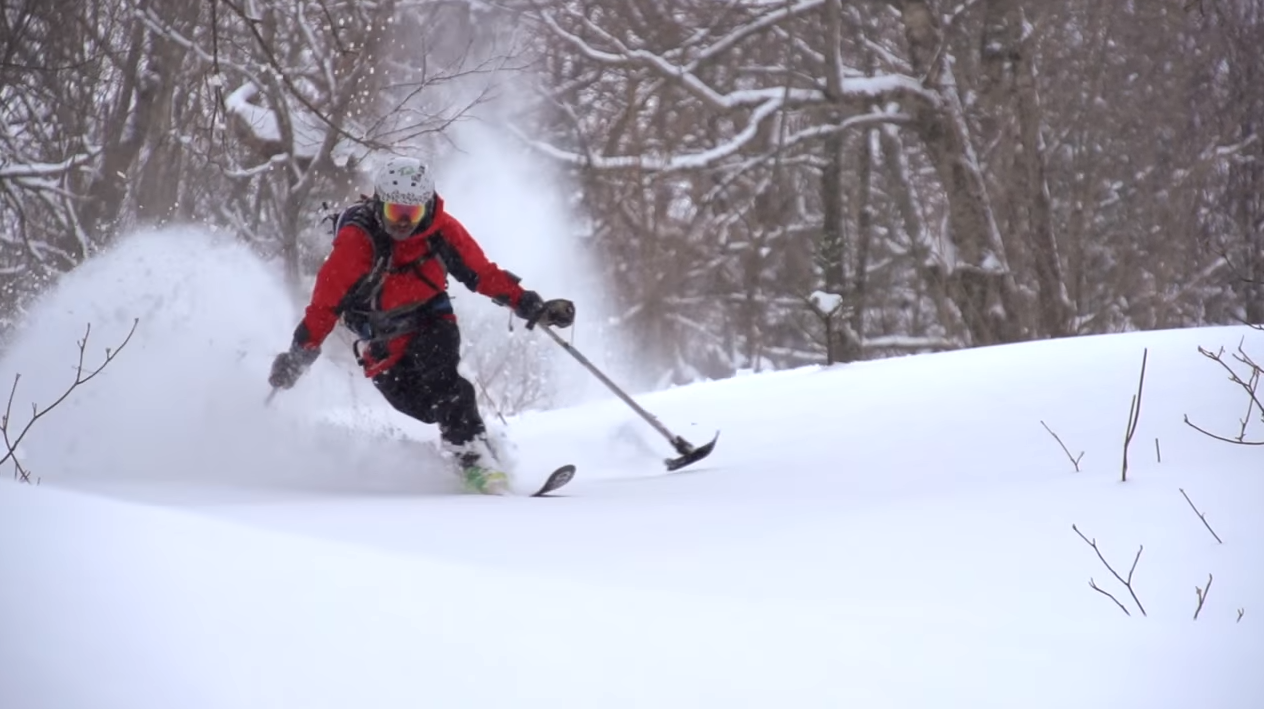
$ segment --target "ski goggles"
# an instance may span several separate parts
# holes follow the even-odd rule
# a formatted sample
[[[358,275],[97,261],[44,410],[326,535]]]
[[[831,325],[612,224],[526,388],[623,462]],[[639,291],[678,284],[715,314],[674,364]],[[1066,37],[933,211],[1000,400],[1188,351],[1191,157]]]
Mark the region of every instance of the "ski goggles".
[[[387,223],[393,225],[418,225],[425,215],[426,209],[425,205],[392,203],[385,201],[382,205],[382,216]]]

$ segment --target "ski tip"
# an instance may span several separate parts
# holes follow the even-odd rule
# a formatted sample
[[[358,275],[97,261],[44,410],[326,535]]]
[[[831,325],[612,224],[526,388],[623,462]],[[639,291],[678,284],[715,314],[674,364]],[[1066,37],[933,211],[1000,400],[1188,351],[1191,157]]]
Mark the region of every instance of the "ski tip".
[[[533,497],[541,497],[565,485],[571,481],[577,469],[575,465],[571,464],[567,464],[560,467],[551,473],[539,490],[531,495]]]

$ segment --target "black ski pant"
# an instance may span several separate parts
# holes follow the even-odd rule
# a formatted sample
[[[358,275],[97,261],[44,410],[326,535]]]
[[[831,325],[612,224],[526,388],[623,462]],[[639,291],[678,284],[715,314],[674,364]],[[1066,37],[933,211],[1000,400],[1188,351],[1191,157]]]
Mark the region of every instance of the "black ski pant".
[[[485,432],[485,425],[479,413],[474,386],[457,372],[460,355],[460,332],[457,323],[451,320],[435,318],[428,321],[413,337],[400,360],[393,367],[373,377],[373,383],[394,408],[404,414],[428,424],[438,424],[442,439],[458,446]]]

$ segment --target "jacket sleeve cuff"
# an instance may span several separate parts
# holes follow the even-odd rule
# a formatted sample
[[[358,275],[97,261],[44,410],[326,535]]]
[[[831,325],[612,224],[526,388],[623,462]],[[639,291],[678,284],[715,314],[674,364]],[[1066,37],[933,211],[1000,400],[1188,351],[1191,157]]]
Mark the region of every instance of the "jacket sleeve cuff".
[[[317,359],[321,352],[320,345],[313,342],[305,322],[299,324],[295,331],[290,350],[291,355],[294,360],[304,365],[309,365]]]

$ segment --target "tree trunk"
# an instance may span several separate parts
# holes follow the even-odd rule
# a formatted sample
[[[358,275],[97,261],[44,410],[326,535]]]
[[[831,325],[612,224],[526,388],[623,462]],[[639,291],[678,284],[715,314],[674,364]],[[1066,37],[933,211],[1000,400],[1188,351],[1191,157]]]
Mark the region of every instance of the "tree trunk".
[[[974,346],[1017,341],[1023,336],[1018,321],[1017,290],[1007,264],[980,167],[974,153],[950,62],[941,56],[941,35],[935,15],[924,0],[905,0],[902,5],[905,34],[915,72],[925,77],[924,82],[939,93],[940,101],[921,101],[910,105],[913,127],[923,142],[945,192],[948,203],[947,233],[956,250],[954,261],[946,264],[948,293],[960,312]]]
[[[154,37],[150,62],[152,69],[145,79],[154,85],[155,98],[148,108],[150,114],[144,121],[150,128],[148,156],[140,173],[134,195],[136,202],[136,217],[138,222],[162,225],[172,218],[179,202],[181,182],[183,147],[174,136],[192,133],[192,126],[176,125],[182,115],[174,107],[175,94],[187,49],[178,43],[159,37]],[[195,22],[197,7],[185,8],[186,17],[170,17],[168,22],[184,30]]]
[[[898,130],[891,126],[879,129],[879,147],[884,167],[891,185],[891,195],[900,218],[900,222],[892,227],[895,232],[901,227],[909,239],[911,254],[917,271],[926,287],[927,295],[932,299],[940,326],[952,337],[956,337],[961,331],[962,326],[953,310],[947,291],[946,269],[930,237],[918,204],[918,195],[908,163],[908,154]]]
[[[873,225],[872,142],[875,137],[871,130],[861,134],[859,154],[857,160],[856,243],[856,258],[851,293],[851,305],[850,332],[854,336],[847,341],[851,346],[846,354],[849,361],[862,358],[868,285],[868,273],[870,249],[874,238]]]
[[[822,216],[823,220],[818,246],[817,260],[825,292],[845,296],[847,292],[845,258],[843,192],[842,178],[844,154],[842,136],[835,134],[824,141],[825,163],[821,179]],[[828,314],[823,316],[826,320],[826,343],[827,365],[855,358],[841,331],[833,321],[838,315]]]
[[[130,39],[131,48],[120,73],[126,77],[124,91],[120,93],[116,111],[112,117],[113,124],[106,126],[107,141],[102,150],[100,169],[85,190],[85,199],[79,214],[79,220],[85,232],[99,243],[107,241],[114,235],[127,193],[127,174],[137,160],[149,130],[159,88],[151,75],[146,75],[142,67],[146,32],[143,24],[138,21],[133,25]],[[80,254],[80,260],[89,254]]]
[[[1016,218],[1010,225],[1031,255],[1031,263],[1037,287],[1036,334],[1054,337],[1070,334],[1072,309],[1067,292],[1058,247],[1053,231],[1049,190],[1046,175],[1044,147],[1040,132],[1042,118],[1036,86],[1035,71],[1028,43],[1023,41],[1021,8],[1016,0],[988,0],[981,50],[984,92],[989,96],[994,122],[999,125],[1007,124],[1006,116],[1012,110],[1017,125],[1013,172],[1006,192]]]

